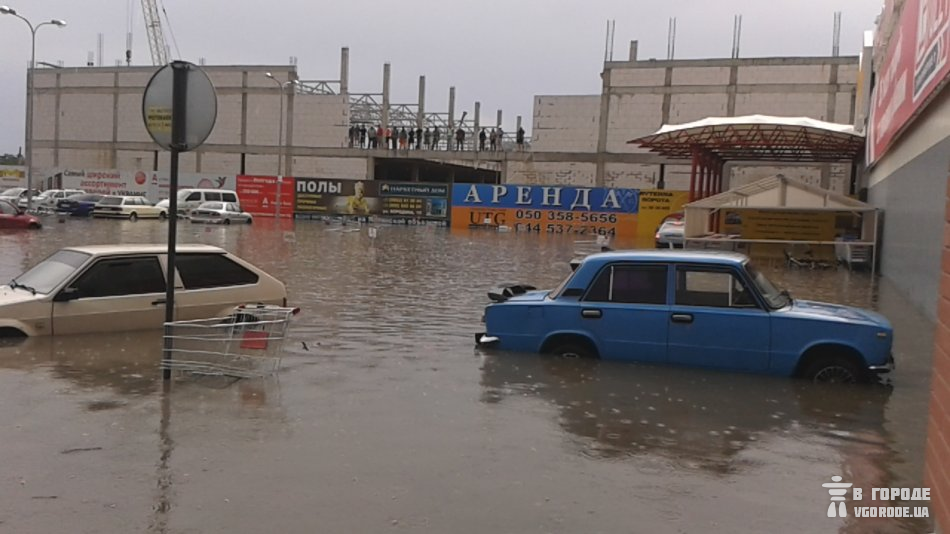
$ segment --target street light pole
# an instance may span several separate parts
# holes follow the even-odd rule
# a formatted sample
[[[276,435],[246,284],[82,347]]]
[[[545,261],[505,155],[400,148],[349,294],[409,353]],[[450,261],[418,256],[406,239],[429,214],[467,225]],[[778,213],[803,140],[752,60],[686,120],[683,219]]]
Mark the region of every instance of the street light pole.
[[[282,186],[283,178],[282,173],[283,151],[284,95],[288,86],[296,84],[296,80],[291,80],[284,82],[277,80],[271,72],[266,72],[265,76],[273,81],[278,86],[280,93],[279,132],[278,133],[278,162],[277,171],[276,218],[279,219],[281,215],[281,204]]]
[[[31,211],[34,185],[32,172],[33,130],[34,72],[36,65],[35,57],[36,41],[36,34],[40,27],[47,25],[54,25],[60,27],[66,26],[66,22],[60,19],[53,19],[40,23],[35,26],[26,18],[18,14],[16,10],[7,6],[0,6],[0,14],[12,15],[24,21],[28,26],[31,32],[31,57],[28,75],[28,85],[26,137],[27,195],[27,209]]]

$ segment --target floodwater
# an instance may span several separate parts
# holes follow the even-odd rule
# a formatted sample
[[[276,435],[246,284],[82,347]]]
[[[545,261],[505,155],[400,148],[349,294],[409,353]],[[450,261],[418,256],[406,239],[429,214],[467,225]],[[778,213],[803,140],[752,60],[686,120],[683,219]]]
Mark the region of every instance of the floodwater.
[[[876,286],[867,273],[787,271],[779,264],[765,270],[794,295],[877,308],[895,322],[897,367],[891,386],[819,387],[788,379],[606,362],[563,361],[526,354],[481,354],[473,346],[488,288],[504,280],[552,287],[566,275],[575,245],[569,238],[480,232],[458,233],[432,226],[380,226],[375,241],[362,231],[308,221],[278,227],[269,220],[254,225],[210,228],[181,223],[181,241],[221,245],[285,280],[293,303],[300,306],[278,377],[266,380],[180,380],[164,392],[159,373],[160,333],[38,338],[0,349],[0,532],[70,533],[135,532],[204,533],[258,532],[611,533],[642,532],[931,532],[928,520],[827,518],[829,495],[821,485],[837,474],[862,487],[921,487],[933,325],[913,310],[885,281]],[[42,232],[0,233],[0,280],[6,280],[61,246],[113,242],[165,242],[165,223],[50,219]]]

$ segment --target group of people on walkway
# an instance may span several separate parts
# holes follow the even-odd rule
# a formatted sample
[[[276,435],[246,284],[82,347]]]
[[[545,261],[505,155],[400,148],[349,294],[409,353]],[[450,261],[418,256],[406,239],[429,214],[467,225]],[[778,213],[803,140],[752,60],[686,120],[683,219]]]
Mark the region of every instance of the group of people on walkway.
[[[353,148],[372,149],[383,148],[393,150],[440,150],[441,133],[440,127],[412,128],[400,127],[384,128],[380,125],[373,127],[362,124],[349,126],[348,135],[348,147]],[[474,150],[483,151],[488,150],[493,152],[503,150],[503,130],[498,126],[489,130],[482,128],[479,133],[477,146],[473,146]],[[466,131],[460,127],[455,132],[454,150],[465,150]],[[516,144],[519,151],[523,151],[525,131],[519,127],[516,136]],[[445,145],[445,150],[452,150],[452,144],[447,138]]]

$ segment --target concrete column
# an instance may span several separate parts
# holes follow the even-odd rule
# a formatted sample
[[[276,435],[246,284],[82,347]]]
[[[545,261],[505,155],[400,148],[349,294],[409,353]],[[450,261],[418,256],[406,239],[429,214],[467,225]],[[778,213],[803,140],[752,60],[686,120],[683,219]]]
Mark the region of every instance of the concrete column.
[[[390,99],[390,90],[391,68],[389,63],[384,63],[383,80],[382,113],[382,126],[385,130],[389,125]]]
[[[516,119],[516,128],[515,133],[517,133],[517,131],[521,129],[522,125],[522,116],[518,115]]]
[[[341,50],[341,62],[340,85],[340,93],[344,95],[348,94],[348,84],[349,62],[349,48],[344,46]]]
[[[602,87],[599,118],[597,148],[597,154],[595,178],[595,186],[604,187],[605,181],[605,166],[604,155],[607,149],[610,98],[611,90],[611,69],[605,68],[602,74]]]
[[[476,101],[474,105],[474,128],[472,136],[472,140],[473,150],[478,150],[478,137],[480,129],[480,102]]]
[[[425,89],[426,81],[425,76],[419,76],[419,83],[418,107],[417,118],[417,128],[424,128],[425,116],[424,114],[425,110]]]
[[[500,108],[498,111],[497,109],[496,127],[501,127],[502,125],[502,111]]]
[[[450,130],[446,136],[446,140],[450,142],[454,137],[455,123],[454,125],[455,109],[455,86],[449,88],[448,115],[448,126]]]
[[[631,40],[629,48],[629,61],[636,61],[638,53],[638,40]]]

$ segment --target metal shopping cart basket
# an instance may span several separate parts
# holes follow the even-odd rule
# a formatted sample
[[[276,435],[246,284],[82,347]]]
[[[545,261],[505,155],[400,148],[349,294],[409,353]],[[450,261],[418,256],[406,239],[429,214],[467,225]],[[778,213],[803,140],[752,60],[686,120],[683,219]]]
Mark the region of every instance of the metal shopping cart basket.
[[[260,377],[278,373],[280,365],[281,356],[288,326],[292,317],[298,313],[300,309],[268,305],[240,305],[229,316],[195,320],[166,322],[164,326],[164,352],[161,368],[189,374],[226,376],[244,378]]]

